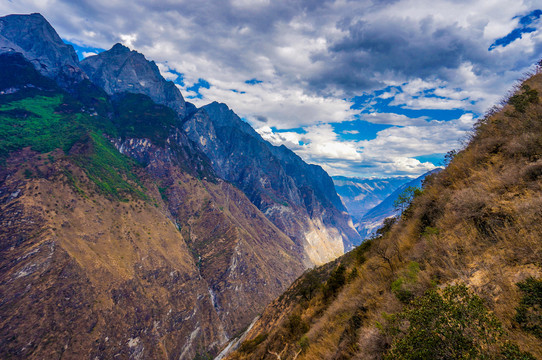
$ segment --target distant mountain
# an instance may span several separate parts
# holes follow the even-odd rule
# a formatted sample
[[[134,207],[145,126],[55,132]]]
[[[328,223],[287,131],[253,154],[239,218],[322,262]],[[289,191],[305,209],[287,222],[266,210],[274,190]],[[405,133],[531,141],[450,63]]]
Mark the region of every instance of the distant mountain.
[[[143,55],[124,46],[117,43],[110,50],[102,52],[97,55],[88,57],[82,60],[80,65],[89,77],[90,80],[102,88],[110,95],[118,94],[124,92],[145,94],[151,98],[154,102],[170,107],[182,118],[186,115],[186,106],[185,101],[181,93],[172,81],[167,81],[162,77],[156,64],[152,61],[147,61]]]
[[[0,17],[0,224],[0,358],[102,358],[189,359],[214,355],[232,338],[246,328],[265,306],[308,268],[339,256],[361,241],[327,173],[318,166],[307,164],[287,148],[271,146],[224,104],[214,103],[199,109],[185,102],[175,85],[161,77],[155,64],[146,60],[144,56],[118,44],[110,50],[79,63],[72,48],[66,45],[40,14]]]
[[[416,187],[420,188],[425,177],[429,175],[440,171],[440,169],[434,169],[400,186],[395,190],[381,202],[370,210],[356,223],[356,227],[360,235],[365,239],[373,235],[378,228],[382,226],[384,219],[397,215],[398,213],[395,208],[394,203],[402,192],[409,187]]]
[[[412,179],[408,177],[400,177],[373,179],[353,178],[338,176],[334,176],[333,181],[337,192],[345,204],[354,222],[358,221],[370,210],[381,202],[395,190],[399,187]]]

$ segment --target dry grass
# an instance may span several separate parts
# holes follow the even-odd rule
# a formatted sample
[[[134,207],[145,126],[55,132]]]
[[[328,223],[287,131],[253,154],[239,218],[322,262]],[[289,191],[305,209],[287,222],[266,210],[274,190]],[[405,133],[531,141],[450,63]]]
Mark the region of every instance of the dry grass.
[[[325,305],[320,297],[301,307],[295,298],[281,308],[283,312],[299,311],[311,327],[306,335],[310,345],[302,351],[298,359],[380,359],[392,340],[383,335],[378,324],[386,323],[386,314],[398,313],[404,307],[391,287],[400,288],[405,296],[419,296],[432,286],[443,287],[450,284],[463,283],[485,300],[487,306],[501,321],[509,339],[538,358],[542,358],[542,342],[533,335],[522,331],[514,319],[521,295],[516,285],[528,277],[542,278],[542,108],[540,100],[530,102],[523,112],[506,103],[500,111],[492,113],[478,124],[467,147],[459,152],[444,171],[430,179],[421,196],[415,198],[403,219],[381,238],[374,240],[365,256],[367,261],[360,266],[347,254],[341,261],[350,270],[356,267],[360,276],[345,286],[331,304]],[[261,344],[262,348],[287,343],[294,349],[300,349],[297,341],[274,337],[277,327],[266,327],[270,340]],[[542,95],[542,73],[529,78],[525,83]],[[351,329],[349,320],[363,308],[361,320],[356,329]],[[356,337],[355,343],[345,341],[345,334],[350,336],[353,330]],[[409,275],[414,262],[420,267],[414,275]],[[233,354],[232,358],[259,358],[246,355]],[[522,88],[518,87],[515,94],[522,94]]]

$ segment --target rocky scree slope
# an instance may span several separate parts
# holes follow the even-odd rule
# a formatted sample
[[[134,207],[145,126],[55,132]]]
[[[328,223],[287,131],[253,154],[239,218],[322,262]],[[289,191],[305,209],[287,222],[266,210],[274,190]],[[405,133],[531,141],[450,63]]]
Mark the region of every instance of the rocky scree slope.
[[[428,177],[423,188],[395,223],[387,223],[376,238],[366,241],[354,250],[333,262],[306,273],[266,309],[238,349],[227,359],[394,359],[447,358],[542,359],[542,319],[540,315],[542,304],[542,154],[542,70],[539,65],[537,73],[518,86],[501,109],[492,111],[476,125],[469,144],[457,154],[445,169]]]

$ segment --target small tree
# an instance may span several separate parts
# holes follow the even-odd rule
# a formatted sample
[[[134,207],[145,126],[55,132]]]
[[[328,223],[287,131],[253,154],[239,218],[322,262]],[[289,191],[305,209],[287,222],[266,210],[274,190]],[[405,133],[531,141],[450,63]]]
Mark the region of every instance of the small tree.
[[[409,186],[402,191],[394,202],[394,207],[397,212],[403,213],[409,206],[413,199],[417,196],[421,194],[422,190],[417,187]]]

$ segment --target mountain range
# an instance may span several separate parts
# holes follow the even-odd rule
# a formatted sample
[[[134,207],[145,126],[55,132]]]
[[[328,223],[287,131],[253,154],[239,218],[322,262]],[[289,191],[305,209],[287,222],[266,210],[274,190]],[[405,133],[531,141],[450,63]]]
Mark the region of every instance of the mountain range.
[[[318,166],[307,164],[286,147],[272,146],[224,104],[214,103],[198,108],[186,101],[174,83],[164,80],[154,62],[120,44],[80,62],[71,46],[65,44],[41,14],[11,15],[0,18],[0,221],[2,225],[0,232],[0,358],[167,358],[186,359],[213,355],[247,327],[262,309],[308,268],[331,261],[362,242],[345,207],[334,188],[332,179]]]

